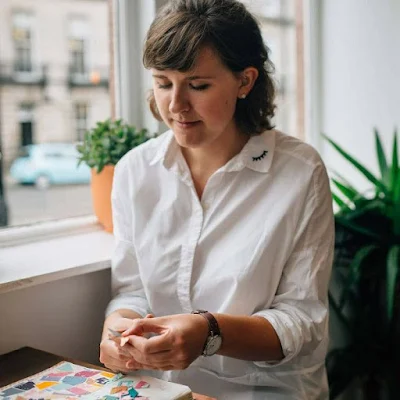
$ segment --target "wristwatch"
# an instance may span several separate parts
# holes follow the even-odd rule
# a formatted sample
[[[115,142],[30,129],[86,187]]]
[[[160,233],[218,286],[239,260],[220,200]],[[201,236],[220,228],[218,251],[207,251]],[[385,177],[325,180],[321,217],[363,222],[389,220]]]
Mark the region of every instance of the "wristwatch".
[[[198,314],[202,316],[207,320],[209,327],[209,331],[208,336],[204,345],[202,353],[203,356],[211,356],[215,354],[220,348],[222,343],[222,337],[217,321],[213,315],[207,311],[203,310],[196,310],[191,312],[194,314]]]

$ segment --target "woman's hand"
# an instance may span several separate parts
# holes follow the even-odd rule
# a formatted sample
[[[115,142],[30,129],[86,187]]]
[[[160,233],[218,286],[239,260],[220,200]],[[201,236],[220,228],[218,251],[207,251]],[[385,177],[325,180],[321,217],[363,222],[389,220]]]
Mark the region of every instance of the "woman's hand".
[[[167,370],[181,370],[187,368],[202,352],[203,347],[208,335],[208,323],[201,315],[193,314],[180,314],[168,316],[146,319],[134,320],[129,328],[121,335],[129,337],[129,343],[132,345],[126,348],[134,359],[130,361],[125,365],[130,368],[135,366],[135,362],[141,364],[144,369]],[[148,333],[153,333],[158,335],[148,338],[142,336]]]
[[[107,332],[104,332],[102,340],[100,344],[100,362],[104,364],[108,368],[115,372],[122,372],[126,373],[135,370],[140,369],[141,365],[135,361],[129,351],[130,346],[128,343],[122,347],[115,340],[108,337]],[[108,328],[121,332],[132,326],[133,319],[120,317],[113,319],[111,323],[104,327],[106,331]],[[129,361],[129,367],[126,366]]]

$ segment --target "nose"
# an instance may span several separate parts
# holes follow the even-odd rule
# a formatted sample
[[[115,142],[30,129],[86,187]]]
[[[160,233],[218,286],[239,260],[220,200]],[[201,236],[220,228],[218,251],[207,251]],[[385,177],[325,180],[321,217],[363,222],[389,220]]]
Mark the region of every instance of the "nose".
[[[190,110],[190,103],[187,95],[184,90],[176,90],[172,91],[171,96],[169,107],[169,111],[173,114],[178,114],[184,112],[186,112]]]

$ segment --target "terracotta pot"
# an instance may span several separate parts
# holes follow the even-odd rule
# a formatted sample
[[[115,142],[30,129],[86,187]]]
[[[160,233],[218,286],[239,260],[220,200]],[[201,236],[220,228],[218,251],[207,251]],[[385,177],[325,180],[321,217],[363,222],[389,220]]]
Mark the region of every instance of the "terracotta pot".
[[[95,169],[91,169],[91,189],[94,212],[99,222],[104,228],[108,232],[112,233],[113,231],[111,200],[111,194],[114,171],[114,165],[108,165],[98,174]]]

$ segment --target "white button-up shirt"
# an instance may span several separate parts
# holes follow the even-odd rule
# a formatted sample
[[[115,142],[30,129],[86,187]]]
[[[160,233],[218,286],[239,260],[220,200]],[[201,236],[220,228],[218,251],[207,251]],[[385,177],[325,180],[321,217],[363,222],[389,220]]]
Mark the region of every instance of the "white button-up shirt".
[[[171,130],[130,151],[116,166],[112,196],[116,246],[112,262],[112,277],[113,297],[106,314],[122,308],[131,309],[143,316],[150,312],[157,316],[190,312],[196,309],[203,309],[216,313],[265,317],[273,326],[281,342],[285,358],[278,362],[252,362],[218,355],[197,358],[187,370],[163,372],[161,377],[189,385],[192,390],[227,400],[290,399],[328,399],[328,390],[324,363],[328,344],[328,311],[327,290],[333,256],[334,230],[331,193],[326,169],[317,152],[310,145],[272,129],[251,138],[240,152],[210,177],[200,200],[193,184],[190,172]]]

